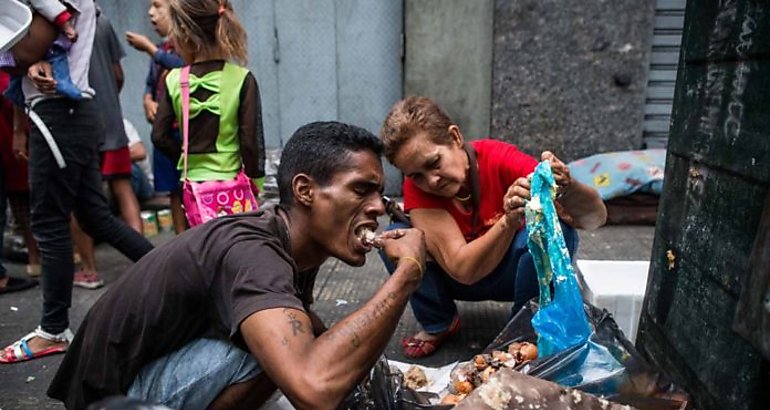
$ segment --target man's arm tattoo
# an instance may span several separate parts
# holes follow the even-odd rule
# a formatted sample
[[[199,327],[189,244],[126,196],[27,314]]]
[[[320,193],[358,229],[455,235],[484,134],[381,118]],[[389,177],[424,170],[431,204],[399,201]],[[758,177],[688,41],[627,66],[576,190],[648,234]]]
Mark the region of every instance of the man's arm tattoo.
[[[361,339],[358,333],[373,321],[387,312],[391,306],[391,301],[396,298],[395,292],[391,292],[386,295],[386,298],[376,303],[372,309],[362,312],[361,316],[357,318],[345,327],[340,328],[334,332],[328,332],[324,335],[333,341],[336,338],[337,334],[344,336],[350,337],[350,343],[354,348],[358,348],[361,344]]]
[[[300,333],[305,333],[304,324],[297,318],[296,313],[289,309],[284,309],[284,311],[288,317],[289,323],[292,328],[293,335],[296,336]]]

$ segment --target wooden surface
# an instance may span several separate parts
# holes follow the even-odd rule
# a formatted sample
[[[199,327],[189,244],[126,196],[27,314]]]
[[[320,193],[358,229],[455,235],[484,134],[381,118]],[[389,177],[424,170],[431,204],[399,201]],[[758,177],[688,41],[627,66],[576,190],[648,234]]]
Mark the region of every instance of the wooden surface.
[[[733,322],[742,286],[759,286],[746,277],[750,270],[750,259],[770,183],[770,114],[770,66],[766,57],[770,51],[770,3],[762,0],[738,0],[712,1],[689,0],[687,6],[685,24],[669,140],[664,189],[659,207],[658,223],[653,246],[650,277],[636,345],[689,391],[698,409],[740,409],[765,408],[770,402],[770,365],[748,341],[733,331]]]

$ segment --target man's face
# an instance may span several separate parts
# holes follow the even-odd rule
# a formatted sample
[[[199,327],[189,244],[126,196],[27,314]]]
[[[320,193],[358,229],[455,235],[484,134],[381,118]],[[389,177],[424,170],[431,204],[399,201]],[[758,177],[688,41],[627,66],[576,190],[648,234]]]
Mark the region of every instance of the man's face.
[[[153,27],[159,35],[164,37],[168,35],[170,28],[170,24],[168,14],[168,2],[165,0],[152,0],[148,12]]]
[[[360,239],[360,232],[364,227],[374,231],[378,225],[376,218],[385,212],[381,197],[384,181],[384,175],[380,158],[370,151],[351,152],[345,161],[349,164],[348,169],[336,173],[326,187],[316,186],[310,211],[310,228],[307,233],[329,254],[353,266],[362,266],[365,262],[367,253],[371,251],[371,247],[362,243]]]

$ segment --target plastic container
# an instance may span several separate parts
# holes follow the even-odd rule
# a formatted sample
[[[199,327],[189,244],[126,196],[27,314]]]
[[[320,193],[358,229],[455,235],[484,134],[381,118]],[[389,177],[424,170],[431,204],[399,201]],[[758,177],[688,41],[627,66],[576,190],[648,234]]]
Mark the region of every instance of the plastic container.
[[[152,237],[158,235],[158,229],[157,218],[155,212],[151,211],[142,211],[140,214],[142,222],[143,233],[145,237]]]
[[[173,232],[173,221],[172,214],[170,209],[163,209],[157,211],[157,221],[161,232]]]
[[[29,7],[16,0],[0,0],[0,52],[4,52],[8,50],[20,40],[27,32],[32,20],[32,14]]]
[[[598,260],[577,260],[577,265],[583,276],[586,286],[583,291],[585,299],[592,304],[611,313],[616,322],[630,341],[634,343],[646,289],[649,261],[620,261]]]

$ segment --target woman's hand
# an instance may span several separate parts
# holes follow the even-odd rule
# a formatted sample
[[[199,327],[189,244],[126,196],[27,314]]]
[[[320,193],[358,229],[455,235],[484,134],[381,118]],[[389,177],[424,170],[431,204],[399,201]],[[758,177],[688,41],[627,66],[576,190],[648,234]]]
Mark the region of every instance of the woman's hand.
[[[512,228],[516,230],[521,226],[524,218],[524,208],[526,203],[531,197],[530,191],[531,187],[529,179],[524,177],[520,177],[509,187],[507,192],[504,197],[503,207],[508,227]]]
[[[567,194],[572,184],[572,180],[568,166],[559,159],[550,151],[544,151],[541,155],[541,160],[545,161],[549,161],[555,181],[558,187],[556,192],[562,196]]]

